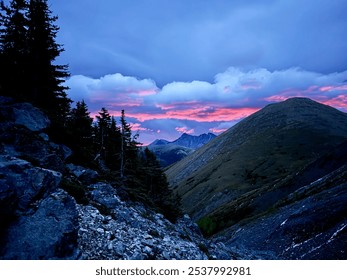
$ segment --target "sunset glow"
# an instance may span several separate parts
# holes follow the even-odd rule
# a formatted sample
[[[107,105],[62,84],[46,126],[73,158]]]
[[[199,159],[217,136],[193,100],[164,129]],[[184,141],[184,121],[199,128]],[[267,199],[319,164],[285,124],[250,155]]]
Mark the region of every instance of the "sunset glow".
[[[85,99],[94,118],[103,106],[108,109],[110,114],[119,119],[120,111],[124,109],[127,118],[132,125],[134,132],[139,132],[141,142],[149,143],[158,138],[177,139],[183,132],[196,135],[203,133],[212,132],[218,134],[223,132],[244,118],[252,114],[270,103],[283,101],[292,97],[306,97],[341,110],[347,112],[347,84],[341,82],[347,79],[347,71],[325,75],[294,68],[272,72],[262,68],[247,72],[236,68],[229,68],[225,72],[217,74],[213,83],[203,81],[181,82],[173,82],[159,88],[153,80],[147,79],[139,79],[118,74],[108,75],[99,79],[92,79],[80,76],[71,78],[67,83],[70,88],[70,94],[75,98]]]

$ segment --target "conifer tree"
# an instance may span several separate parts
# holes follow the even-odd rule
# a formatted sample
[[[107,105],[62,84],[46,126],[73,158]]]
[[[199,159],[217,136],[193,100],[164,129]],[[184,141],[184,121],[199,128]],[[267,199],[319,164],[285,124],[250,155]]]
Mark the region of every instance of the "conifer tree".
[[[110,129],[111,123],[111,117],[107,109],[103,107],[96,118],[97,122],[95,128],[95,138],[94,143],[96,144],[95,149],[96,147],[96,155],[95,160],[97,159],[99,164],[99,168],[100,168],[104,171],[108,170],[108,166],[106,166],[106,163],[108,155],[107,146]]]
[[[0,94],[12,97],[18,100],[22,100],[25,99],[25,89],[28,83],[27,62],[28,53],[27,44],[27,30],[28,20],[26,16],[26,12],[28,7],[25,0],[12,0],[8,8],[1,0],[0,29],[0,65],[1,69],[0,82]]]
[[[100,148],[105,148],[106,138],[107,140],[109,130],[111,123],[111,117],[107,109],[103,107],[99,113],[99,116],[96,116],[97,121],[98,135],[98,143],[100,144]]]
[[[121,132],[121,147],[120,162],[121,160],[120,167],[120,175],[122,179],[124,176],[125,169],[132,170],[130,171],[135,171],[136,169],[138,154],[137,155],[139,142],[137,142],[138,134],[132,135],[131,129],[131,125],[126,122],[124,109],[121,112],[120,124],[121,126],[120,130]]]
[[[118,127],[114,116],[111,116],[111,121],[109,130],[108,135],[106,146],[107,153],[108,155],[106,159],[106,163],[110,168],[112,170],[117,172],[120,168],[120,161],[121,141],[121,137],[120,128]]]
[[[30,77],[30,82],[28,86],[30,97],[34,104],[46,111],[51,118],[51,120],[59,125],[63,124],[70,110],[71,101],[65,93],[66,87],[62,85],[64,79],[69,76],[66,65],[57,65],[53,63],[63,50],[62,46],[55,41],[59,27],[53,23],[58,19],[51,12],[48,7],[47,0],[30,0],[28,11],[28,33],[27,37],[29,57]]]
[[[68,140],[66,144],[73,149],[74,153],[74,159],[79,162],[82,163],[90,162],[92,158],[92,124],[93,120],[90,116],[87,105],[84,100],[76,102],[76,107],[71,110],[71,114],[69,119],[68,128]]]
[[[156,157],[154,153],[152,152],[146,147],[143,154],[143,158],[142,171],[140,175],[147,191],[148,198],[166,217],[172,221],[175,221],[180,214],[181,216],[181,200],[178,194],[174,194],[172,190],[169,187],[166,176],[161,167],[159,162]]]

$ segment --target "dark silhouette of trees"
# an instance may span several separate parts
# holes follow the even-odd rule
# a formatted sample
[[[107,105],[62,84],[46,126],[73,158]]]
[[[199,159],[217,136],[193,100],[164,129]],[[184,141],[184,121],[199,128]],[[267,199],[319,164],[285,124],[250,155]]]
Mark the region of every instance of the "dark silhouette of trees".
[[[137,142],[138,134],[132,135],[131,126],[127,123],[124,110],[122,110],[121,113],[120,123],[121,141],[121,152],[120,157],[121,161],[120,168],[120,175],[123,179],[125,170],[133,171],[137,169],[138,159],[138,147],[140,143]]]
[[[165,175],[154,153],[152,152],[146,147],[142,155],[142,172],[139,173],[147,191],[147,195],[149,199],[157,208],[161,212],[170,220],[174,221],[181,213],[181,198],[170,189]]]
[[[76,103],[76,107],[71,110],[70,116],[68,120],[67,138],[65,143],[74,151],[73,158],[74,161],[80,164],[91,161],[93,156],[93,152],[92,148],[93,144],[93,135],[92,126],[93,120],[90,116],[86,103],[83,100]]]
[[[56,38],[59,27],[53,23],[58,19],[51,12],[48,7],[47,0],[30,0],[28,12],[28,30],[27,34],[28,48],[28,56],[30,71],[30,75],[29,92],[30,98],[35,105],[43,109],[49,116],[54,124],[64,126],[69,113],[71,100],[67,96],[65,91],[67,88],[62,84],[69,75],[66,65],[56,65],[54,62],[63,50],[62,46],[56,43]]]
[[[54,23],[58,18],[52,15],[48,7],[47,0],[12,0],[8,8],[1,1],[0,57],[2,74],[0,78],[0,88],[1,94],[12,97],[16,100],[30,102],[44,111],[50,118],[52,122],[52,132],[57,131],[57,128],[65,128],[67,117],[70,111],[71,100],[67,97],[66,88],[63,83],[69,75],[66,65],[56,65],[55,60],[64,49],[55,40],[59,29]]]
[[[131,126],[126,119],[124,109],[121,112],[118,126],[115,117],[110,115],[106,108],[102,108],[94,123],[84,100],[77,102],[75,108],[71,109],[72,101],[68,98],[64,84],[65,79],[69,76],[66,65],[58,65],[54,62],[63,50],[62,46],[56,43],[56,38],[59,28],[55,23],[57,17],[53,16],[49,9],[47,0],[11,0],[9,6],[5,6],[1,0],[0,13],[0,67],[1,71],[0,80],[0,95],[10,96],[16,101],[21,101],[29,102],[40,108],[47,114],[51,121],[51,126],[47,132],[54,141],[66,144],[73,150],[71,161],[83,166],[95,167],[106,178],[114,181],[116,185],[124,187],[132,198],[139,200],[164,213],[169,219],[174,220],[179,214],[179,199],[175,197],[169,187],[164,174],[154,154],[147,149],[141,149],[137,134],[132,133]]]
[[[139,146],[140,144],[137,140],[138,134],[132,134],[131,125],[127,122],[124,110],[121,111],[119,127],[114,117],[110,115],[107,109],[103,108],[96,117],[96,122],[93,126],[94,149],[96,155],[94,159],[99,167],[99,171],[114,175],[113,178],[126,189],[131,198],[144,202],[162,213],[169,219],[173,221],[181,214],[180,209],[180,198],[170,189],[165,175],[155,155],[147,148],[143,149]]]
[[[0,94],[3,95],[13,97],[16,99],[25,99],[24,93],[28,81],[27,72],[28,43],[27,45],[27,32],[28,20],[25,14],[28,8],[27,4],[25,0],[13,0],[7,8],[2,1],[1,3],[0,30],[0,65],[1,69],[0,82]]]

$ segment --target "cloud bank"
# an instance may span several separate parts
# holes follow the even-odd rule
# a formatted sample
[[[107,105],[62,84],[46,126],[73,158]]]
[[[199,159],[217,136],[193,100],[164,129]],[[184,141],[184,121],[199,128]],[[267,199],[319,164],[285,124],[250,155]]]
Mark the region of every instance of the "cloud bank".
[[[105,107],[117,117],[123,108],[133,126],[133,130],[138,130],[141,136],[140,140],[147,143],[158,138],[176,139],[183,131],[197,134],[209,132],[221,133],[238,121],[260,109],[269,103],[281,101],[291,97],[304,96],[347,112],[347,71],[325,74],[308,71],[298,68],[292,68],[275,71],[270,71],[264,68],[259,68],[247,71],[239,68],[231,67],[224,72],[215,75],[213,82],[199,81],[169,83],[159,88],[153,80],[126,76],[118,73],[104,76],[97,79],[80,75],[72,76],[65,84],[70,88],[69,95],[75,101],[84,99],[88,105],[91,112],[95,115],[101,107]]]

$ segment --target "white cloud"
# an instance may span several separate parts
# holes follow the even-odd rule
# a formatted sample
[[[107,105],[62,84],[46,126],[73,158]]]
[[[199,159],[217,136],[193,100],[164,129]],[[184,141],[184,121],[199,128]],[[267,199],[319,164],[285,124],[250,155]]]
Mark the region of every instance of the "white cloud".
[[[323,94],[321,87],[332,86],[336,89],[324,92],[327,98],[334,97],[341,94],[341,87],[337,88],[347,79],[347,71],[339,73],[324,74],[307,71],[297,68],[293,68],[276,71],[270,71],[264,68],[254,69],[247,72],[237,68],[231,67],[224,72],[216,75],[213,83],[209,83],[204,81],[180,82],[175,82],[165,85],[157,95],[150,97],[150,100],[155,103],[161,108],[172,109],[179,106],[184,109],[186,105],[192,107],[208,103],[214,106],[226,107],[255,106],[260,102],[262,106],[268,98],[275,95],[287,95],[286,97],[294,96],[298,95],[310,97],[315,97]]]
[[[129,95],[144,96],[154,94],[158,91],[158,89],[154,81],[149,79],[140,79],[133,77],[128,76],[124,76],[119,73],[114,74],[109,74],[97,79],[92,78],[81,75],[77,75],[73,76],[66,81],[66,85],[70,88],[69,95],[73,100],[77,101],[83,98],[90,101],[94,99],[98,99],[103,98],[106,100],[109,98],[115,98],[119,95],[127,94]]]

